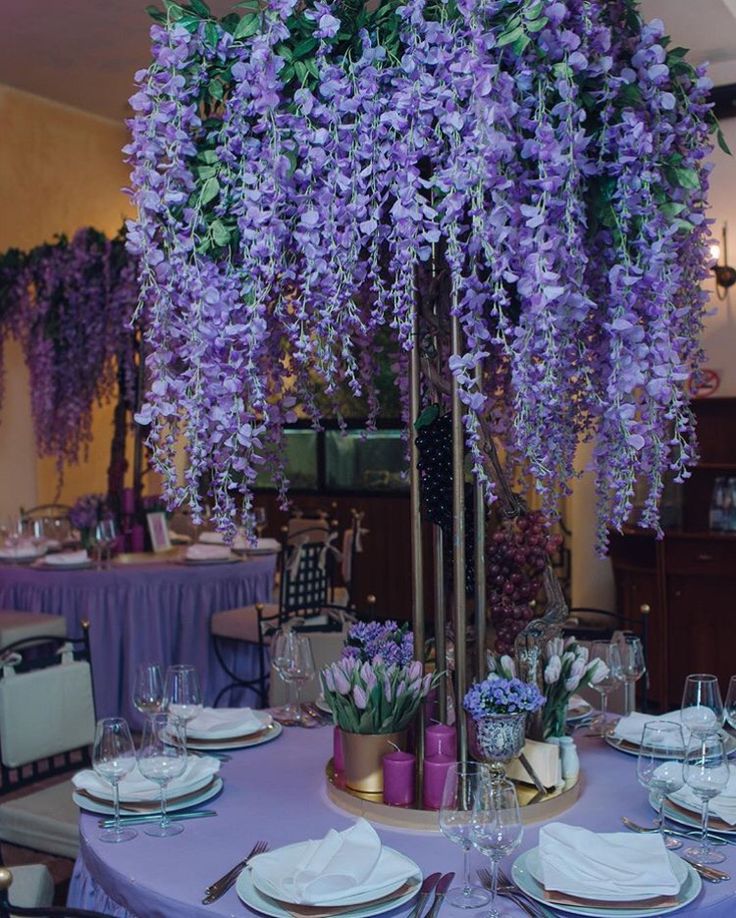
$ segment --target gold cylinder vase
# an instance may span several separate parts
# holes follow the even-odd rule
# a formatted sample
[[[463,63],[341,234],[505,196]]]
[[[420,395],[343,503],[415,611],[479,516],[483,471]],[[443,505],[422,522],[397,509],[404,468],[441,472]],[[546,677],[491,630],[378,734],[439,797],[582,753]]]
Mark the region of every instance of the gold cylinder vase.
[[[396,750],[397,746],[402,751],[406,749],[407,730],[386,734],[360,734],[341,731],[344,767],[343,775],[347,788],[364,793],[383,795],[383,775],[382,762],[383,756]]]

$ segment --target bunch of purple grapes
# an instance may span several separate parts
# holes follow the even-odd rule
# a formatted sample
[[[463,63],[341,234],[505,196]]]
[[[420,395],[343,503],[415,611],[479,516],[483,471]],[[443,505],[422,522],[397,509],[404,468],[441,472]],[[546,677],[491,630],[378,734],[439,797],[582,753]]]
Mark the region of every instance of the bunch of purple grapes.
[[[508,654],[513,652],[515,638],[528,622],[540,614],[537,602],[542,584],[543,575],[549,556],[558,546],[558,538],[551,535],[548,522],[540,512],[534,511],[513,519],[502,521],[487,542],[487,566],[488,602],[497,635],[495,649],[497,653]]]

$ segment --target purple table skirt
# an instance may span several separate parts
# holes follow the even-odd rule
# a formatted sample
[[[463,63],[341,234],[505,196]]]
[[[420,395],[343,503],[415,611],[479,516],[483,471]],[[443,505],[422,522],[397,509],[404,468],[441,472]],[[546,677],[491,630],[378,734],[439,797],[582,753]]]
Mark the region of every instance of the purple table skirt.
[[[140,719],[130,700],[138,662],[191,663],[198,667],[206,703],[211,704],[219,690],[230,681],[215,657],[209,632],[210,617],[216,612],[270,599],[276,556],[265,556],[233,564],[190,566],[174,563],[114,566],[108,570],[42,571],[20,566],[0,567],[0,608],[64,615],[70,636],[80,635],[82,619],[89,619],[96,707],[98,717],[122,715],[137,724]],[[237,672],[256,674],[257,649],[235,644],[228,651],[237,662]],[[256,697],[248,691],[223,700],[223,704],[254,703]]]
[[[221,769],[226,785],[220,798],[208,805],[218,811],[218,817],[185,823],[184,833],[169,839],[152,838],[141,834],[129,843],[113,846],[98,842],[97,818],[84,814],[81,820],[82,847],[70,888],[69,905],[95,909],[120,918],[204,918],[208,916],[243,916],[251,911],[240,901],[234,888],[210,907],[200,905],[204,889],[242,857],[258,839],[266,839],[273,848],[309,838],[321,838],[330,828],[343,829],[355,820],[327,801],[324,786],[324,765],[331,752],[332,730],[288,728],[276,742],[238,752]],[[578,739],[584,778],[581,797],[560,821],[601,831],[620,831],[622,814],[644,823],[652,818],[645,791],[636,781],[636,759],[613,750],[596,739]],[[462,851],[438,833],[422,833],[376,826],[383,842],[414,858],[425,873],[454,870],[459,878],[462,870]],[[696,915],[708,918],[733,918],[736,914],[736,880],[721,884],[704,883],[697,900],[676,915]],[[538,844],[539,824],[525,829],[521,851]],[[736,877],[736,847],[728,846],[723,868]],[[445,906],[442,916],[459,918],[468,913]],[[521,910],[504,900],[505,914],[522,917]],[[391,918],[407,915],[411,906],[385,913]],[[484,861],[473,851],[473,869]],[[504,862],[508,868],[516,853]]]

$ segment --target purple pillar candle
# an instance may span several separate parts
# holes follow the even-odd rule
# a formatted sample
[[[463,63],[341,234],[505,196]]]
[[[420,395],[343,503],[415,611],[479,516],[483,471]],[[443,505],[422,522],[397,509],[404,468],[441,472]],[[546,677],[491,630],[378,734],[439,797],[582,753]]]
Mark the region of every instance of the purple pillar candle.
[[[339,728],[336,725],[333,729],[333,765],[336,773],[341,774],[344,770],[343,746],[341,733]]]
[[[124,488],[122,494],[122,513],[128,515],[133,515],[135,512],[135,492],[133,488]]]
[[[431,757],[439,755],[447,756],[454,759],[456,755],[456,727],[440,723],[428,726],[425,731],[425,757]]]
[[[447,773],[456,760],[452,757],[443,755],[436,755],[424,758],[423,787],[423,804],[425,809],[437,810],[441,808],[444,787]]]
[[[428,693],[424,700],[424,715],[425,723],[431,723],[437,721],[439,714],[439,698],[438,689],[434,686]]]
[[[411,806],[414,800],[415,778],[415,756],[407,752],[397,750],[383,756],[383,802],[389,805],[400,806]]]
[[[138,524],[133,526],[130,535],[131,550],[134,552],[141,552],[144,550],[145,540],[144,529],[142,525]]]

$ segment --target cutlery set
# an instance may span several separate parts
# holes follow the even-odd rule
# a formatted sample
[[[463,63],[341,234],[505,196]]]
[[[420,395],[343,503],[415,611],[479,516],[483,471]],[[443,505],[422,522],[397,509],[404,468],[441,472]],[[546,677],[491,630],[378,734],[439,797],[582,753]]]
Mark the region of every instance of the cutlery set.
[[[455,876],[454,871],[446,874],[434,873],[425,878],[422,884],[416,904],[408,918],[422,918],[422,912],[433,891],[434,897],[430,909],[424,918],[436,918],[446,894]]]
[[[553,913],[528,896],[514,884],[505,872],[499,866],[498,875],[497,894],[501,897],[506,898],[518,905],[531,918],[555,918]],[[483,868],[476,871],[482,885],[487,889],[492,889],[492,878],[489,870]]]
[[[669,826],[665,830],[666,834],[678,837],[692,839],[696,839],[701,837],[701,830],[691,830],[674,828]],[[643,834],[651,833],[655,833],[659,831],[659,827],[652,827],[642,826],[627,817],[622,817],[622,821],[625,826],[632,831]],[[731,844],[736,844],[736,839],[725,835],[721,835],[711,830],[708,833],[708,839],[715,846]]]
[[[216,811],[212,810],[201,810],[189,812],[173,813],[168,814],[169,821],[181,821],[212,817],[217,815]],[[120,822],[124,825],[131,825],[151,823],[160,821],[161,817],[160,811],[152,814],[143,815],[121,816]],[[99,820],[98,825],[103,828],[109,828],[114,827],[115,823],[114,818],[105,818]]]
[[[216,901],[224,895],[235,883],[240,873],[247,865],[250,859],[267,851],[269,846],[267,842],[263,841],[258,841],[244,859],[239,862],[226,873],[207,888],[202,903],[206,905]]]

